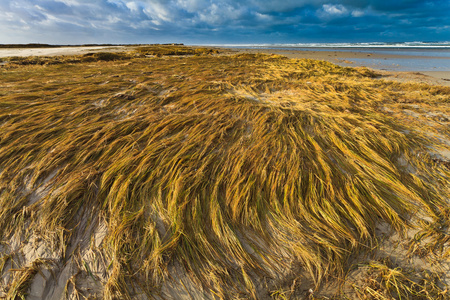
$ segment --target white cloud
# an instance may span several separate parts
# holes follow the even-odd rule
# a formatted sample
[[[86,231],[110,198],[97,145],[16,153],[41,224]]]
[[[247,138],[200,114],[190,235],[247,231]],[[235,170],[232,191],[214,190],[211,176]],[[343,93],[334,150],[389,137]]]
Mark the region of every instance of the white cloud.
[[[107,20],[108,20],[109,23],[118,23],[122,20],[118,17],[116,16],[108,16]]]
[[[361,17],[365,15],[365,12],[361,10],[353,10],[351,14],[354,17]]]
[[[56,0],[56,2],[60,2],[65,4],[69,6],[76,6],[80,5],[79,1],[75,0]]]
[[[257,11],[256,16],[256,18],[261,21],[265,22],[269,22],[273,21],[273,17],[271,15],[259,13]]]
[[[152,19],[168,22],[172,21],[172,16],[170,10],[169,12],[169,7],[159,3],[152,3],[154,2],[147,4],[144,10],[143,11],[146,15]]]
[[[348,12],[347,8],[340,4],[336,5],[324,4],[322,7],[323,11],[328,14],[331,15],[336,15],[338,16],[347,14]]]
[[[178,0],[176,4],[177,4],[177,7],[184,9],[188,12],[191,13],[193,13],[201,11],[205,9],[210,5],[209,1],[203,0]]]
[[[127,2],[125,5],[129,8],[127,9],[131,9],[129,10],[133,12],[138,12],[139,8],[139,4],[137,2],[131,1],[133,2]]]
[[[198,13],[198,20],[212,26],[215,26],[225,24],[228,22],[232,22],[235,20],[241,20],[245,14],[245,11],[241,8],[229,4],[223,3],[219,4],[212,4],[206,9]]]

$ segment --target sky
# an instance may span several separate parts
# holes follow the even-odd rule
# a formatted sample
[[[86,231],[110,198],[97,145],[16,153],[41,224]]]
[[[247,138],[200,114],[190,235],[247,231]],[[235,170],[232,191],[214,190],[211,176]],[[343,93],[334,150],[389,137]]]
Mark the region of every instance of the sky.
[[[304,43],[361,42],[450,41],[450,0],[271,0],[143,0],[139,1],[119,0],[0,0],[0,44],[20,43],[77,44],[100,43],[128,44],[165,43],[210,44]]]

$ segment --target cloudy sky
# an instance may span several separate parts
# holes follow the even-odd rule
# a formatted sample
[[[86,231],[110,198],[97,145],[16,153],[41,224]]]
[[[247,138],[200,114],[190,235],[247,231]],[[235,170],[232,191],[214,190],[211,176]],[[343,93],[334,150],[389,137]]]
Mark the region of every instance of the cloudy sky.
[[[444,0],[192,0],[143,0],[139,1],[125,0],[0,0],[0,43],[41,43],[64,44],[103,43],[155,43],[178,42],[189,44],[238,44],[261,43],[351,42],[398,41],[450,41],[450,0]]]

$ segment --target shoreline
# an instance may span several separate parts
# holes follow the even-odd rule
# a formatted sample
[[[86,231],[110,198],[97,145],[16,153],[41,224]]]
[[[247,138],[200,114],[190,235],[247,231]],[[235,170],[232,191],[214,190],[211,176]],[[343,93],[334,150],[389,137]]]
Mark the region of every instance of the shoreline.
[[[264,54],[269,54],[282,55],[292,59],[314,59],[327,61],[345,67],[358,67],[365,66],[352,61],[352,59],[367,59],[365,58],[385,60],[386,59],[400,59],[404,58],[421,60],[426,59],[439,59],[436,57],[429,57],[410,55],[405,55],[385,54],[365,52],[359,52],[357,48],[353,51],[341,51],[336,48],[314,50],[315,48],[308,50],[261,49],[237,48],[220,48],[216,48],[231,54],[250,53],[255,54],[259,53]],[[403,71],[387,70],[370,66],[365,67],[376,71],[382,75],[382,78],[403,82],[411,81],[429,84],[450,86],[450,70],[446,71],[423,71],[415,70]],[[366,51],[369,49],[363,49]]]
[[[374,70],[381,74],[381,78],[403,82],[411,81],[429,84],[438,85],[450,86],[450,70],[431,70],[423,71],[411,69],[406,71],[385,69],[386,65],[381,64],[374,66],[360,61],[367,59],[371,59],[381,61],[409,59],[408,60],[442,59],[441,57],[431,56],[384,54],[374,52],[372,53],[370,48],[312,48],[307,50],[291,49],[266,49],[218,47],[211,47],[218,50],[226,55],[246,53],[258,54],[256,53],[281,55],[293,59],[314,59],[327,61],[345,67],[359,67],[364,66]],[[22,57],[31,56],[49,56],[72,55],[80,55],[88,53],[103,52],[122,52],[130,50],[138,46],[84,46],[40,48],[10,48],[0,49],[0,58],[16,56]],[[192,47],[202,47],[198,45]]]

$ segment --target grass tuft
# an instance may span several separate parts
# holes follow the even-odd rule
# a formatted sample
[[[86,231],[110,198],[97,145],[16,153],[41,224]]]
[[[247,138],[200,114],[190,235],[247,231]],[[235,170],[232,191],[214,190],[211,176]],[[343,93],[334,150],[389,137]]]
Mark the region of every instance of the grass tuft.
[[[441,279],[442,274],[435,272],[431,272],[424,270],[420,271],[416,271],[412,269],[403,269],[395,266],[390,259],[387,258],[371,262],[367,265],[369,275],[366,279],[366,283],[363,287],[353,286],[362,299],[364,296],[370,299],[386,300],[384,299],[432,300],[449,299],[449,293]]]

